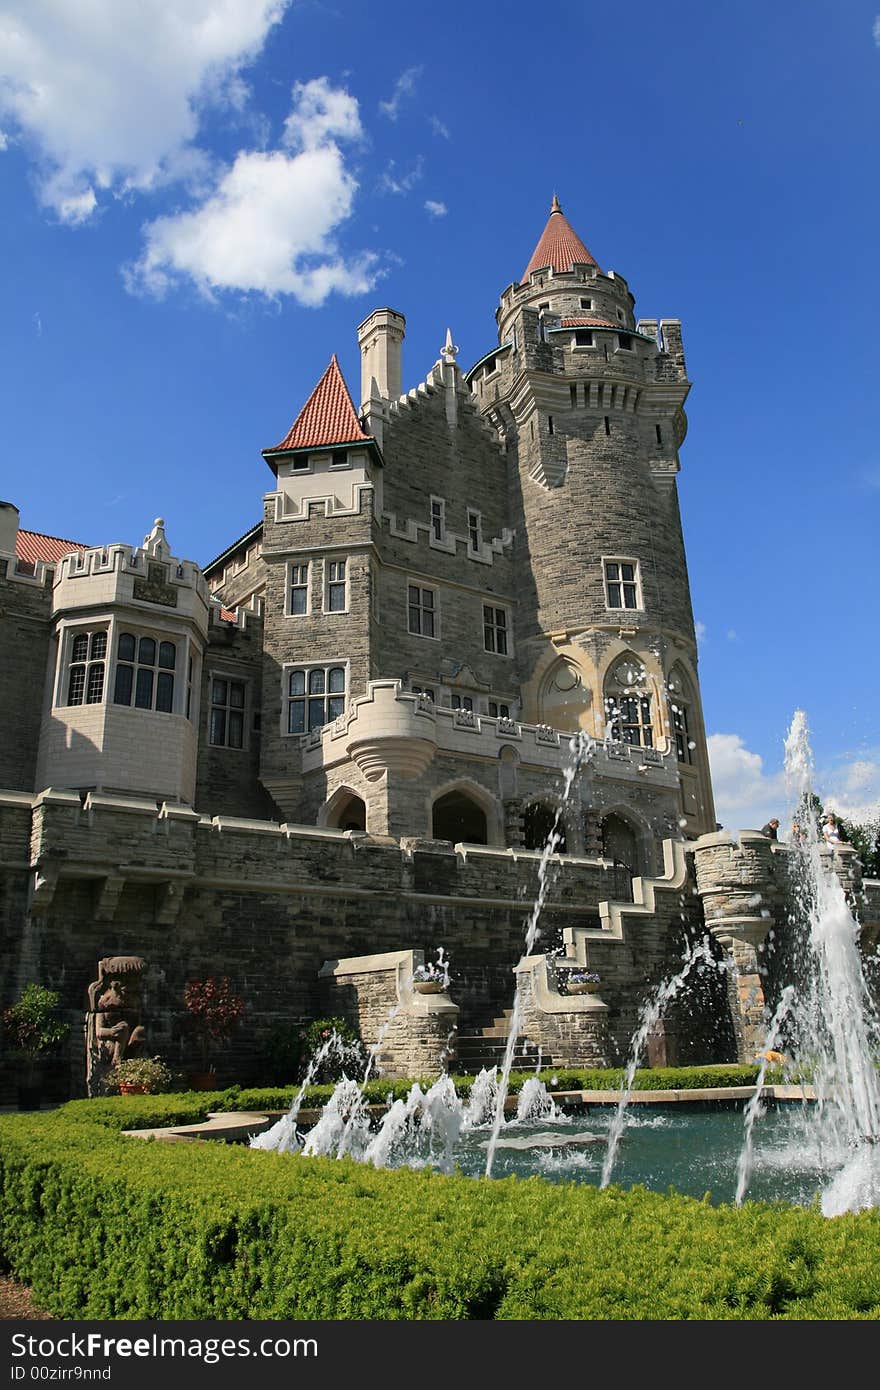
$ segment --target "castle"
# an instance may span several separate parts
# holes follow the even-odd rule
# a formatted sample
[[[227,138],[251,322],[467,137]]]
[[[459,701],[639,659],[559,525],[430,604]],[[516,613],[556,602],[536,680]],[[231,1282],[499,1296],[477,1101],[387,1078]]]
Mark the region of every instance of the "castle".
[[[272,1025],[345,1011],[373,1038],[390,1006],[400,1005],[385,1048],[391,1070],[424,1065],[453,1034],[487,1045],[516,973],[532,1043],[559,1060],[612,1061],[626,1046],[643,986],[705,921],[690,852],[698,842],[711,855],[717,917],[719,854],[676,481],[689,385],[678,319],[637,319],[627,281],[599,266],[555,200],[524,272],[501,293],[494,345],[466,372],[450,335],[422,383],[403,391],[404,315],[379,307],[360,324],[361,394],[356,407],[334,356],[282,440],[262,453],[270,471],[261,520],[204,567],[174,555],[160,518],[139,546],[78,544],[20,529],[13,505],[0,507],[0,625],[4,656],[0,702],[11,737],[0,750],[5,1000],[32,977],[60,988],[73,1019],[98,958],[136,949],[150,962],[155,1043],[174,1049],[181,982],[206,973],[228,973],[247,998],[251,1023],[230,1063],[258,1074],[260,1039]],[[549,952],[521,960],[524,913],[536,891],[538,859],[559,812],[560,841],[545,912]],[[451,953],[457,988],[437,999],[411,990],[412,967],[441,943]],[[749,1050],[760,980],[747,960],[752,992],[712,1044],[719,1057]],[[580,730],[591,742],[570,797],[560,802],[571,737]],[[566,969],[580,963],[600,973],[602,991],[585,999],[565,990]],[[751,854],[775,883],[769,843],[738,844],[730,855]],[[755,950],[773,915],[765,906],[742,936]],[[707,1045],[697,1026],[673,1048],[680,1058]],[[72,1089],[82,1066],[72,1047]]]

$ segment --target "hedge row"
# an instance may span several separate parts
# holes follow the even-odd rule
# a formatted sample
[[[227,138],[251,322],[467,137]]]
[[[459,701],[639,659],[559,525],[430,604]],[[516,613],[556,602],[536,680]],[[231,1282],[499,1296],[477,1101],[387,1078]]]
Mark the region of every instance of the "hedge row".
[[[748,1203],[739,1211],[680,1196],[545,1182],[538,1178],[485,1180],[410,1170],[382,1171],[349,1160],[307,1159],[219,1144],[173,1145],[127,1138],[98,1120],[111,1102],[103,1102],[89,1120],[81,1105],[49,1114],[7,1116],[0,1119],[0,1245],[10,1266],[50,1312],[67,1319],[566,1319],[875,1319],[880,1317],[880,1210],[826,1221],[818,1210]],[[160,1123],[173,1123],[186,1097],[145,1097]]]
[[[63,1111],[71,1118],[96,1120],[118,1129],[194,1123],[203,1120],[209,1111],[286,1111],[299,1089],[292,1087],[243,1088],[236,1086],[218,1092],[185,1092],[171,1095],[119,1097],[68,1102]],[[758,1066],[724,1064],[685,1068],[646,1069],[635,1072],[634,1089],[691,1089],[740,1087],[755,1084]],[[551,1091],[596,1090],[619,1091],[624,1079],[624,1069],[589,1070],[560,1068],[542,1075]],[[376,1079],[368,1082],[364,1093],[371,1103],[382,1104],[389,1098],[405,1098],[414,1081]],[[332,1093],[333,1084],[308,1086],[301,1103],[305,1109],[324,1106]],[[516,1095],[533,1072],[511,1072],[509,1092]],[[468,1097],[474,1077],[458,1076],[453,1078],[459,1096]],[[422,1079],[420,1083],[425,1090],[430,1081]],[[172,1117],[167,1119],[155,1118],[160,1114]]]

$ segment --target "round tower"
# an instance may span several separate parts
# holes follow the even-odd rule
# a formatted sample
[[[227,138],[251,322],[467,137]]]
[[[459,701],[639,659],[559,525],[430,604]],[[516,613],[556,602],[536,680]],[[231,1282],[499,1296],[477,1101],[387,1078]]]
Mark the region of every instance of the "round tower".
[[[633,297],[623,276],[601,268],[554,198],[548,220],[520,279],[504,289],[497,315],[499,345],[479,360],[467,376],[476,404],[504,438],[511,460],[522,561],[518,567],[517,648],[525,717],[563,729],[583,728],[594,736],[664,750],[676,747],[682,788],[682,815],[688,835],[716,829],[698,681],[695,633],[677,495],[678,451],[687,429],[684,405],[689,389],[678,319],[636,320]]]

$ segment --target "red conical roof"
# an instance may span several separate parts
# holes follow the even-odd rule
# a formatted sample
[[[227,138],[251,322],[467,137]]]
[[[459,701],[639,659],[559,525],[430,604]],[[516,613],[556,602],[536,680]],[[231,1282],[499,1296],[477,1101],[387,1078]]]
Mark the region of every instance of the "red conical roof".
[[[556,274],[570,271],[574,263],[599,265],[563,215],[558,198],[554,195],[549,219],[521,279],[521,283],[527,282],[531,272],[549,266]]]
[[[327,447],[364,442],[369,438],[362,428],[334,353],[327,368],[281,443],[263,452],[272,453],[277,451]]]

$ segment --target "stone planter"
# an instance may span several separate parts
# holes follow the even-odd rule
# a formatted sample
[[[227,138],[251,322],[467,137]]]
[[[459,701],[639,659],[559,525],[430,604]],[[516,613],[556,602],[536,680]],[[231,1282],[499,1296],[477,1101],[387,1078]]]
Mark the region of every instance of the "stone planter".
[[[423,994],[438,994],[444,992],[445,987],[441,981],[427,980],[413,980],[413,989],[417,992]]]
[[[574,995],[591,994],[598,993],[600,989],[600,982],[572,982],[567,985],[567,994]]]

